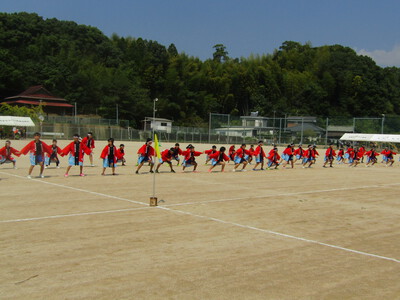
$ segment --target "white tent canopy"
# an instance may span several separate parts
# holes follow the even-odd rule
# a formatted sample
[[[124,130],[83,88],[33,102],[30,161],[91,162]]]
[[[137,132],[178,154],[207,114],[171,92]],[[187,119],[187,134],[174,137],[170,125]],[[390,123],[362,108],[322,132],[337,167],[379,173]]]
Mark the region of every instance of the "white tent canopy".
[[[34,127],[35,125],[30,117],[9,116],[0,116],[0,126],[9,126],[28,127]]]
[[[339,140],[350,141],[373,142],[383,142],[396,143],[400,143],[400,135],[382,134],[371,134],[351,133],[345,133]]]

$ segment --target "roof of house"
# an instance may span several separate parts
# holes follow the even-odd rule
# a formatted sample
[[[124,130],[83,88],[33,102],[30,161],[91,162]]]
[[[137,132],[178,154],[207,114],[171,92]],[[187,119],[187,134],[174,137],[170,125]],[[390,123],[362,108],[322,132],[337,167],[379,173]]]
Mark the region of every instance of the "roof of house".
[[[304,124],[295,125],[297,126],[288,127],[286,130],[293,132],[309,131],[310,130],[318,132],[325,132],[325,129],[322,128],[315,125],[311,123],[302,123]]]
[[[48,106],[69,107],[73,107],[73,105],[69,104],[66,99],[57,97],[50,93],[45,87],[40,85],[30,87],[26,90],[19,94],[15,96],[7,97],[3,103],[14,104],[21,104],[38,105],[42,104]]]

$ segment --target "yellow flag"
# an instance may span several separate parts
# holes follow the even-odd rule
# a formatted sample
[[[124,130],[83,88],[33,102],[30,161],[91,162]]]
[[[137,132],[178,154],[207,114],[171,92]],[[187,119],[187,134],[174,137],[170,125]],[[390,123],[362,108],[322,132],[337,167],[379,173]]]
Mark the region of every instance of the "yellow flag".
[[[158,140],[157,134],[154,134],[155,149],[156,155],[158,159],[161,159],[160,147],[158,146],[160,146]]]

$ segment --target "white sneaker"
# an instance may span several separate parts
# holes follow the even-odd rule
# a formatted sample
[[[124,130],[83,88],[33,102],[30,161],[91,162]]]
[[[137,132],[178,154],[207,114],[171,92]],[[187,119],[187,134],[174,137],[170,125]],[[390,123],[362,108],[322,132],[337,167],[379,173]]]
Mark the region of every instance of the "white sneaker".
[[[14,165],[13,169],[17,169],[16,165],[15,167]]]
[[[55,167],[58,169],[61,167],[59,166]]]
[[[233,169],[232,172],[236,172],[236,169]]]
[[[42,174],[41,173],[39,177],[41,178],[45,178],[46,177]]]
[[[31,175],[28,175],[27,178],[30,179],[32,178]]]

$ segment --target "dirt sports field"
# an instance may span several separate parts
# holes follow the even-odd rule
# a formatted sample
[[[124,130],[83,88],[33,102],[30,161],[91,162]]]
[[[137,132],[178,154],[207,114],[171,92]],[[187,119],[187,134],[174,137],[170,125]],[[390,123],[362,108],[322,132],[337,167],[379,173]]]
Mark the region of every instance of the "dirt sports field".
[[[64,178],[66,158],[61,159],[61,169],[52,168],[45,170],[45,178],[26,179],[29,157],[18,158],[18,170],[13,170],[9,164],[0,166],[0,299],[400,299],[400,168],[398,160],[393,168],[386,168],[380,164],[373,168],[338,166],[322,169],[323,156],[313,169],[303,169],[297,164],[295,169],[239,172],[233,173],[231,164],[227,166],[227,173],[207,173],[204,156],[199,157],[199,173],[181,173],[181,166],[176,174],[169,173],[166,165],[156,177],[158,199],[163,200],[157,208],[148,205],[152,190],[152,175],[147,173],[135,175],[136,153],[140,143],[126,143],[127,166],[117,168],[118,176],[101,176],[101,161],[97,158],[106,142],[98,142],[96,149],[96,167],[85,167],[86,178],[79,177],[77,168],[72,169],[70,178]],[[27,141],[15,141],[12,145],[19,150]],[[200,145],[197,150],[209,149],[209,145]],[[60,141],[59,146],[65,146],[68,142]],[[32,174],[38,176],[37,166]],[[164,149],[172,144],[162,144]]]

